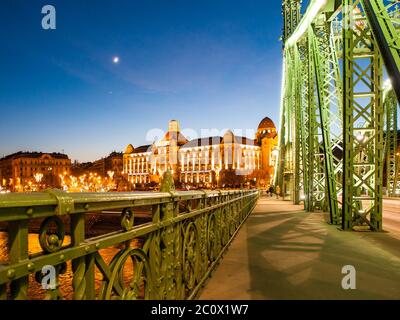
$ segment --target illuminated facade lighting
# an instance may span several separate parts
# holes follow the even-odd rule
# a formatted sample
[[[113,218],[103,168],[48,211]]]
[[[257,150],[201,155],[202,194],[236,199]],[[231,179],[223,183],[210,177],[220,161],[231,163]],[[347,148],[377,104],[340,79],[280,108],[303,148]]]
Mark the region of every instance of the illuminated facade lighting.
[[[170,129],[162,140],[150,145],[134,148],[131,144],[125,149],[123,166],[126,179],[133,184],[141,183],[145,184],[159,181],[164,172],[170,170],[181,183],[206,184],[216,184],[222,170],[235,170],[237,174],[247,176],[258,170],[265,170],[265,179],[259,179],[270,183],[270,177],[274,170],[271,153],[277,144],[277,135],[274,123],[269,118],[265,118],[260,124],[257,133],[256,139],[235,136],[232,131],[228,131],[223,137],[209,137],[188,141],[181,133],[176,121],[169,125]]]

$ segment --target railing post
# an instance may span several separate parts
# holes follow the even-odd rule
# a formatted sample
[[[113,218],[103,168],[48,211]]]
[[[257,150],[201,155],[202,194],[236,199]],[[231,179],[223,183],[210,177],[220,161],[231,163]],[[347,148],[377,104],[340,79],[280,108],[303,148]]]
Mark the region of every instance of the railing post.
[[[93,254],[86,256],[86,273],[85,277],[86,283],[86,299],[89,300],[96,300],[95,287],[95,259]]]
[[[1,284],[3,285],[0,285],[0,300],[6,300],[7,298],[7,288],[5,284]]]
[[[73,260],[72,262],[73,278],[74,300],[85,300],[86,298],[87,287],[86,274],[86,257],[83,256]],[[71,241],[73,246],[76,246],[82,243],[85,239],[85,214],[76,214],[71,216]]]
[[[158,231],[150,235],[149,250],[148,248],[149,263],[151,271],[153,281],[150,285],[151,294],[153,299],[157,300],[161,300],[163,296],[162,289],[162,276],[160,271],[161,267],[161,231]],[[156,204],[152,206],[152,220],[153,224],[161,224],[161,204]]]
[[[22,221],[12,221],[8,223],[8,232],[9,254],[9,259],[11,264],[15,264],[28,259],[29,258],[28,251],[28,223],[27,219]],[[11,294],[11,298],[15,300],[27,300],[28,282],[28,276],[12,281],[10,286]],[[9,278],[12,279],[12,272],[9,272]]]
[[[164,244],[163,254],[162,255],[161,270],[166,270],[162,287],[165,288],[165,294],[164,298],[168,300],[183,298],[182,265],[182,245],[181,222],[173,226],[169,226],[162,231],[161,238]],[[167,171],[163,177],[161,185],[161,192],[170,192],[172,201],[161,206],[161,216],[163,221],[172,219],[178,215],[179,209],[179,205],[178,200],[174,198],[175,187],[173,177],[170,171]]]

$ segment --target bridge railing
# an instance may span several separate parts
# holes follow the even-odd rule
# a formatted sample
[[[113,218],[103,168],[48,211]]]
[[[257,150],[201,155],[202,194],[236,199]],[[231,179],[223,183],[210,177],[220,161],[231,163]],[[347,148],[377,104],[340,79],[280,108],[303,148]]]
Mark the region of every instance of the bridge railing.
[[[8,246],[2,246],[8,258],[0,264],[0,299],[30,299],[31,291],[38,286],[47,299],[66,299],[66,292],[70,292],[69,299],[157,299],[191,299],[195,297],[242,224],[254,208],[259,195],[258,190],[143,193],[120,193],[76,194],[50,190],[42,193],[22,194],[8,194],[0,196],[0,224],[6,225]],[[89,238],[85,229],[89,216],[107,210],[119,211],[117,230]],[[148,210],[151,222],[135,225],[135,213],[139,211]],[[38,236],[39,252],[32,254],[29,242],[32,236]],[[38,235],[29,233],[32,223],[40,224]],[[109,249],[116,253],[109,259],[104,258],[103,251]]]

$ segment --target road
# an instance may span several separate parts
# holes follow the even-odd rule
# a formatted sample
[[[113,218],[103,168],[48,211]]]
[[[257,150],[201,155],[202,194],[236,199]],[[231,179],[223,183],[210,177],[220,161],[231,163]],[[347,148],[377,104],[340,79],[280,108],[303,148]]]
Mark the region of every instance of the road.
[[[203,300],[246,299],[258,300],[269,299],[343,299],[347,300],[370,299],[400,299],[400,199],[384,199],[383,224],[384,232],[347,232],[339,231],[337,226],[328,225],[329,215],[325,213],[305,213],[303,207],[279,200],[263,197],[259,201],[254,211],[236,237],[219,266],[213,273],[200,296]],[[356,271],[357,290],[344,290],[341,284],[344,276],[342,271],[344,266],[353,266]]]
[[[383,226],[384,230],[389,232],[400,239],[400,199],[384,199],[383,204],[384,211],[383,214]]]

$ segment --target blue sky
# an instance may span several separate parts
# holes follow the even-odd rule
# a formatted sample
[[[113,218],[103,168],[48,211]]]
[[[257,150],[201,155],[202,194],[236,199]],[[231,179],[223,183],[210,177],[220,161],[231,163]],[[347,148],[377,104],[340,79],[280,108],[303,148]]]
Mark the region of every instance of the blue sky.
[[[169,119],[179,119],[182,128],[203,129],[255,129],[263,117],[270,116],[278,125],[281,76],[281,44],[279,40],[282,26],[281,1],[253,0],[116,0],[112,1],[74,0],[2,0],[0,14],[0,32],[2,43],[0,54],[0,156],[21,150],[64,151],[74,160],[87,161],[102,157],[114,150],[122,151],[129,142],[136,146],[146,144],[146,133],[153,128],[166,129]],[[57,11],[57,30],[46,31],[41,28],[41,8],[46,4],[53,4]],[[114,56],[121,57],[118,65],[112,62]]]

